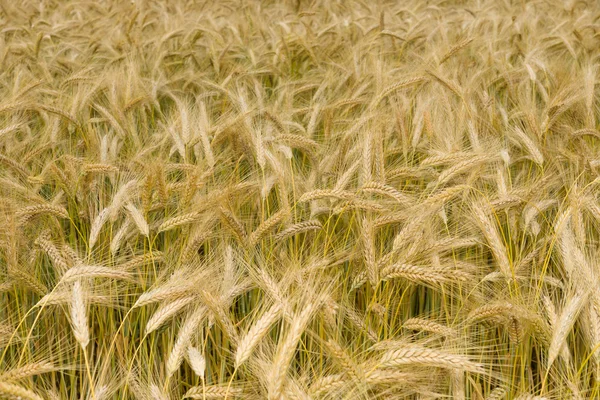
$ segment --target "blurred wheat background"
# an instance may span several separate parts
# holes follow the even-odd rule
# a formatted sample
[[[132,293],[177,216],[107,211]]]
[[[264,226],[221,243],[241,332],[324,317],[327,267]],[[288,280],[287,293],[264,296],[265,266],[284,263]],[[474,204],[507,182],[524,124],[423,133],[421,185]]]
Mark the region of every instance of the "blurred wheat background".
[[[270,399],[587,399],[600,397],[600,136],[597,80],[600,51],[600,3],[589,0],[391,1],[387,0],[205,1],[5,1],[0,13],[0,399]]]

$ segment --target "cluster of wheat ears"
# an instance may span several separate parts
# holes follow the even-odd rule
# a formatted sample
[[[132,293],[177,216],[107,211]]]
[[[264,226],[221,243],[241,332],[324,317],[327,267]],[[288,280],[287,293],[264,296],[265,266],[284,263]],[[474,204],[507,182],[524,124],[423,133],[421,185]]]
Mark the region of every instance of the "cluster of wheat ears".
[[[0,49],[0,398],[33,400],[174,399],[584,399],[600,397],[600,113],[597,88],[600,47],[600,4],[592,0],[274,1],[28,0],[1,3]]]

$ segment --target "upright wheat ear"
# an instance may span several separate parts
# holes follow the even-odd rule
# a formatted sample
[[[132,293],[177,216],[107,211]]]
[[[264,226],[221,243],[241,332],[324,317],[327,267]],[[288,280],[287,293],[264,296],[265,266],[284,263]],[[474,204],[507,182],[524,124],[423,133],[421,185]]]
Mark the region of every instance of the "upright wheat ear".
[[[80,281],[76,281],[73,285],[71,303],[71,316],[73,332],[76,339],[83,349],[84,351],[89,342],[89,334],[87,316],[84,294]]]

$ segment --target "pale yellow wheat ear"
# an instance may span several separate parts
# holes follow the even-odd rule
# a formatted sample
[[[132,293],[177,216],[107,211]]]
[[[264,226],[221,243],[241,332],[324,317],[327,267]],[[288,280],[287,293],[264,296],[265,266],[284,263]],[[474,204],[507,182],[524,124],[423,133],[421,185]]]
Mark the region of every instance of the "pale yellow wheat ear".
[[[437,322],[428,319],[414,318],[410,318],[403,323],[403,327],[407,329],[419,331],[425,331],[434,333],[439,334],[445,336],[452,336],[456,334],[455,330],[451,328]]]
[[[43,400],[43,398],[32,391],[21,386],[14,384],[6,382],[0,382],[0,394],[5,398],[10,399],[33,400]]]
[[[533,160],[539,165],[543,165],[544,161],[543,155],[536,144],[532,138],[527,135],[519,128],[515,127],[513,131],[515,136],[522,144]]]
[[[287,334],[278,345],[273,361],[272,370],[268,379],[269,388],[268,389],[268,395],[270,399],[277,399],[281,397],[283,392],[283,387],[285,383],[290,363],[301,336],[314,313],[318,305],[315,303],[309,303],[303,306],[302,310],[293,316]]]
[[[111,208],[105,208],[96,216],[93,222],[91,227],[90,232],[88,243],[89,249],[93,249],[98,239],[100,232],[102,228],[109,218],[111,212]]]
[[[284,209],[279,211],[260,224],[256,229],[256,230],[251,233],[249,237],[249,241],[250,245],[254,245],[264,236],[270,231],[272,230],[286,218],[288,214],[288,211]]]
[[[147,335],[157,329],[168,319],[175,315],[185,307],[192,302],[193,298],[192,296],[187,296],[169,302],[165,302],[159,306],[159,307],[148,321],[146,325],[145,332]]]
[[[219,208],[221,218],[224,223],[232,232],[239,241],[243,243],[247,243],[247,236],[246,229],[238,218],[229,210],[223,207]]]
[[[498,231],[495,221],[491,218],[494,217],[486,210],[486,206],[482,203],[475,206],[473,210],[476,221],[481,229],[482,233],[488,244],[501,272],[507,277],[513,276],[513,268],[508,256],[503,238]]]
[[[201,217],[201,213],[197,212],[192,212],[187,214],[182,215],[171,218],[165,221],[159,226],[158,231],[160,232],[167,231],[176,227],[188,224],[193,222],[197,220]]]
[[[235,366],[238,367],[248,359],[251,355],[253,350],[268,332],[281,315],[282,311],[282,304],[275,304],[261,315],[254,323],[244,336],[242,336],[238,344],[235,356]]]
[[[134,222],[138,229],[144,236],[149,237],[149,226],[140,210],[138,210],[133,204],[129,203],[125,207],[129,212]]]
[[[177,335],[174,345],[166,361],[167,376],[169,377],[174,374],[179,367],[183,359],[185,351],[189,344],[193,335],[197,330],[199,326],[206,316],[207,311],[205,307],[200,307],[187,316]]]
[[[570,332],[580,312],[588,298],[588,294],[586,292],[573,294],[566,302],[560,314],[555,321],[553,326],[554,330],[548,352],[548,368],[550,368],[556,359],[565,341],[567,336]]]
[[[470,360],[466,357],[462,355],[455,355],[439,350],[430,349],[417,346],[408,346],[395,350],[391,350],[383,354],[380,360],[381,367],[393,367],[407,364],[422,365],[476,372],[480,373],[484,372],[483,367],[479,364]]]
[[[67,210],[62,207],[49,204],[40,204],[42,205],[29,206],[22,209],[18,211],[16,215],[22,225],[37,216],[48,214],[60,218],[68,219],[69,217]]]
[[[197,399],[242,399],[244,394],[242,389],[233,387],[229,387],[214,385],[209,386],[196,386],[191,388],[185,393],[184,398]]]
[[[100,266],[90,265],[81,265],[69,269],[61,278],[60,283],[63,284],[79,280],[85,278],[99,278],[122,279],[130,279],[132,274],[118,269]]]
[[[53,363],[49,362],[42,361],[38,362],[29,364],[0,373],[0,379],[7,382],[18,381],[29,377],[51,372],[57,370]]]
[[[90,340],[87,313],[87,309],[84,290],[80,281],[75,281],[72,288],[72,295],[70,307],[71,320],[73,333],[77,341],[84,350],[87,346]]]
[[[199,376],[200,378],[204,380],[204,376],[206,365],[206,361],[204,357],[198,349],[192,346],[188,346],[187,352],[188,360],[195,374]]]

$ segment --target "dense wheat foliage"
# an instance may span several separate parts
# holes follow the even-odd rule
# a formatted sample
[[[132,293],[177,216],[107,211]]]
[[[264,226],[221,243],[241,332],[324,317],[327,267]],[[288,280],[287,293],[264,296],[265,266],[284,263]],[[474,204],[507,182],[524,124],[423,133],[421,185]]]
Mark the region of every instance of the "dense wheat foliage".
[[[15,399],[434,399],[584,399],[600,397],[600,115],[597,86],[600,49],[600,5],[593,0],[303,1],[80,1],[2,1],[0,47],[0,398]]]

